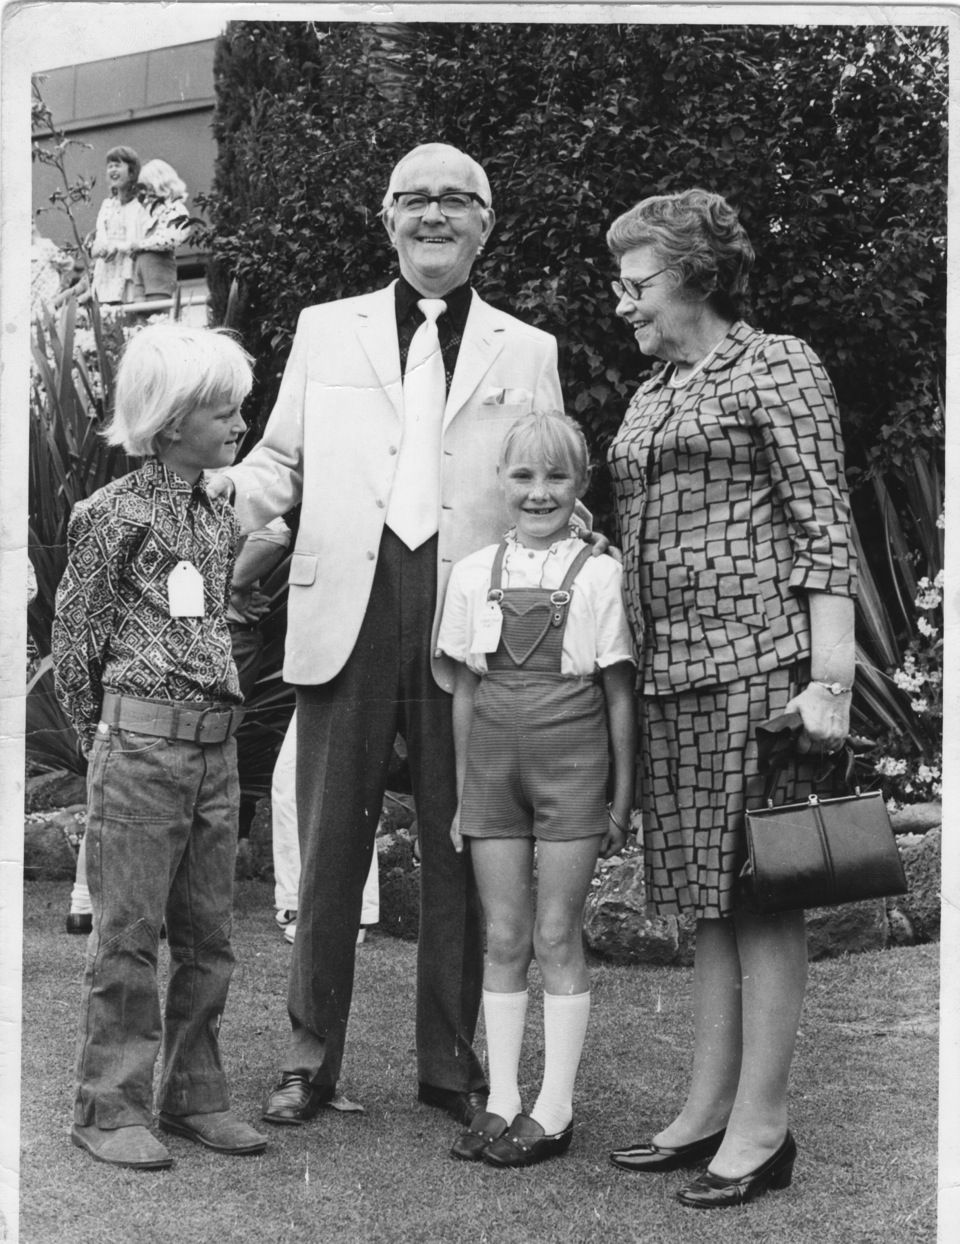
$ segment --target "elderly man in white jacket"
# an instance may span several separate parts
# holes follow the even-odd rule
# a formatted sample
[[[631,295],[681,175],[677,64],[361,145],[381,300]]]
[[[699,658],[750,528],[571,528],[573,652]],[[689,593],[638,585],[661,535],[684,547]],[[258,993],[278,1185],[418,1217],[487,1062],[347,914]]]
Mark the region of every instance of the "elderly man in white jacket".
[[[434,648],[445,583],[453,562],[502,536],[505,525],[495,470],[502,438],[516,417],[533,409],[562,409],[555,338],[487,305],[469,285],[471,266],[494,226],[489,183],[480,165],[454,147],[429,143],[410,152],[393,169],[381,216],[399,260],[399,279],[374,293],[308,308],[302,312],[277,401],[261,441],[239,465],[227,471],[241,523],[248,530],[302,502],[300,527],[291,565],[284,678],[296,687],[299,815],[302,871],[288,998],[292,1032],[279,1081],[267,1101],[263,1118],[275,1124],[301,1124],[335,1096],[349,1014],[362,895],[381,807],[388,760],[398,730],[407,744],[422,858],[416,1033],[420,1100],[466,1123],[486,1104],[485,1077],[472,1045],[481,992],[482,950],[478,903],[467,854],[457,855],[448,836],[456,801],[450,665]]]

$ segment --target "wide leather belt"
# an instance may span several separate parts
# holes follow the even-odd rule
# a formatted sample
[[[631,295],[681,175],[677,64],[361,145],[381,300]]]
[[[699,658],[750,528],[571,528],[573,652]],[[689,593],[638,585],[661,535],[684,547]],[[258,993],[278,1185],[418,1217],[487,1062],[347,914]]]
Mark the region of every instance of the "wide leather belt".
[[[112,726],[151,736],[197,742],[201,744],[215,744],[224,742],[235,733],[243,717],[243,709],[214,705],[193,705],[168,701],[161,701],[105,692],[101,711],[101,720]]]

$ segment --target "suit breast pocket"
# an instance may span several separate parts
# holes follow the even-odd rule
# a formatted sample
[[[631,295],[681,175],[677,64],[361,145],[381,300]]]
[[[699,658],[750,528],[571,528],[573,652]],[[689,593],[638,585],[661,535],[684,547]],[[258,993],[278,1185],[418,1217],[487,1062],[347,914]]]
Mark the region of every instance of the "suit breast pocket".
[[[497,387],[491,386],[485,391],[477,409],[477,417],[481,420],[500,420],[507,419],[514,420],[532,409],[533,395],[528,389],[517,387]]]
[[[291,559],[288,582],[290,586],[311,586],[315,581],[317,576],[319,559],[317,554],[302,552],[294,552]]]

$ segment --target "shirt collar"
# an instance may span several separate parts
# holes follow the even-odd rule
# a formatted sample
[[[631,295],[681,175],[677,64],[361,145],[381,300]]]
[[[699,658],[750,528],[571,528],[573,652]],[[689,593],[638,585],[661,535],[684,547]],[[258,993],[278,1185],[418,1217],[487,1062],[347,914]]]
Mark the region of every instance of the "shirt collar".
[[[418,291],[401,275],[397,280],[395,297],[397,321],[401,324],[410,315],[418,301],[429,296]],[[472,295],[470,284],[466,282],[442,297],[447,306],[446,316],[461,323],[465,322]]]
[[[561,537],[545,549],[539,550],[530,550],[518,540],[515,527],[510,529],[505,533],[503,538],[511,548],[523,549],[528,552],[551,554],[555,555],[565,547],[577,543],[582,543],[580,536],[573,534]]]
[[[701,375],[721,370],[728,367],[735,359],[741,355],[751,341],[759,335],[757,330],[742,320],[738,320],[733,323],[709,360],[703,367]],[[652,389],[663,387],[673,371],[673,365],[669,363],[662,363],[642,387]]]
[[[198,503],[205,502],[208,506],[212,503],[205,487],[205,473],[201,473],[197,483],[192,484],[157,458],[149,458],[144,463],[142,469],[146,480],[172,493],[182,495],[190,502]]]

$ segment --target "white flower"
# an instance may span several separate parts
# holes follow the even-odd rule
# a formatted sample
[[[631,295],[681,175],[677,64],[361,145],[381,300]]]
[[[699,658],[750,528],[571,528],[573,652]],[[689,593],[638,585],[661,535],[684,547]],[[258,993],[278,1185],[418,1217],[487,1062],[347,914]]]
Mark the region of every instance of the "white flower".
[[[921,616],[917,620],[917,628],[920,633],[928,638],[935,638],[939,632],[925,617]]]
[[[908,693],[914,693],[920,690],[924,682],[924,676],[912,667],[912,663],[908,657],[905,661],[905,668],[896,670],[893,675],[894,682],[900,689]]]
[[[886,777],[900,776],[906,773],[907,769],[907,765],[906,760],[889,757],[882,757],[875,765],[875,771],[880,775]]]
[[[921,714],[929,710],[929,702],[924,698],[911,700],[911,708],[916,714]]]
[[[942,598],[940,588],[942,584],[938,585],[932,584],[929,578],[925,576],[918,581],[918,593],[914,603],[917,608],[923,610],[929,610],[936,609],[941,604]]]

